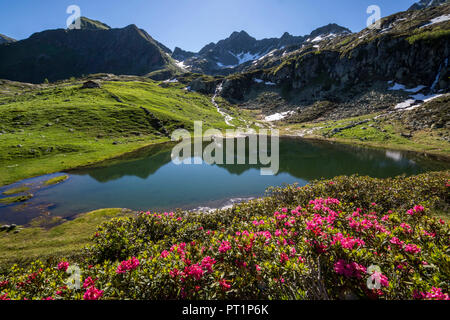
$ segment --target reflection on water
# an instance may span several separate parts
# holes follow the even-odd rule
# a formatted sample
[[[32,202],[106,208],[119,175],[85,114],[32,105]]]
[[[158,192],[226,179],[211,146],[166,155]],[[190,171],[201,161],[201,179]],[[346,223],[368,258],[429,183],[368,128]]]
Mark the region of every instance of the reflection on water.
[[[71,171],[69,180],[53,187],[39,189],[34,198],[23,204],[12,206],[0,206],[0,222],[23,224],[44,213],[65,217],[72,217],[77,214],[101,208],[112,207],[128,208],[136,210],[159,210],[206,208],[216,208],[231,204],[230,199],[261,197],[268,187],[294,183],[305,185],[310,181],[317,179],[356,174],[382,178],[396,176],[404,174],[411,175],[434,170],[440,170],[449,168],[448,164],[413,155],[395,151],[387,151],[322,142],[314,142],[296,139],[280,139],[280,169],[276,176],[260,176],[260,168],[265,166],[248,164],[240,165],[235,164],[213,165],[204,164],[196,165],[174,165],[171,160],[172,144],[157,145],[134,154],[104,163],[100,167]],[[23,183],[36,184],[56,175],[50,175],[43,177],[31,179],[7,187],[0,188],[0,193],[11,187],[22,185]],[[247,149],[247,160],[251,150]],[[201,154],[194,155],[201,158]]]
[[[401,152],[397,151],[391,151],[387,150],[386,153],[386,157],[387,157],[396,161],[401,161],[403,158],[403,156]],[[411,159],[410,161],[412,161]]]

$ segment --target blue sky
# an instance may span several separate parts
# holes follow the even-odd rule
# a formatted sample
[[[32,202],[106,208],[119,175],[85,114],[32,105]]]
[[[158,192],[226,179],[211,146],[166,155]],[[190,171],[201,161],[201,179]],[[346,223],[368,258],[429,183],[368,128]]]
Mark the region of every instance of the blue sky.
[[[309,34],[315,28],[334,22],[349,28],[353,31],[359,31],[365,27],[368,16],[366,10],[369,5],[379,5],[383,17],[407,9],[416,1],[412,0],[38,0],[0,0],[0,33],[20,40],[28,37],[33,33],[48,29],[65,28],[66,19],[70,16],[66,12],[67,7],[74,4],[80,6],[82,15],[100,21],[117,28],[133,24],[144,29],[154,38],[172,49],[177,46],[186,50],[197,51],[207,44],[227,37],[234,31],[244,30],[256,38],[279,37],[286,31],[295,35]]]

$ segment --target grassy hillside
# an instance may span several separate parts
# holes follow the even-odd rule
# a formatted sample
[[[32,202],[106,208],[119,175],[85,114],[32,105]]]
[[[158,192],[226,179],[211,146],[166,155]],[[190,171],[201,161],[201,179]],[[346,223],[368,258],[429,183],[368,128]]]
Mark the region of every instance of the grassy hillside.
[[[160,87],[160,83],[141,78],[124,77],[101,82],[101,88],[91,89],[82,89],[82,81],[73,80],[51,85],[34,86],[9,82],[3,82],[0,86],[0,186],[25,178],[90,164],[141,148],[147,145],[170,140],[169,133],[178,128],[193,129],[193,121],[204,121],[204,127],[227,128],[223,116],[219,114],[207,96],[184,90],[181,84],[166,84]]]

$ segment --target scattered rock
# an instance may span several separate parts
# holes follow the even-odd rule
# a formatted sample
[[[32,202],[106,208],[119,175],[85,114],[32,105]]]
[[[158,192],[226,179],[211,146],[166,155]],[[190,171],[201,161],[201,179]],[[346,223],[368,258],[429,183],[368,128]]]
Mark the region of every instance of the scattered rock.
[[[80,89],[90,89],[101,88],[101,87],[99,83],[95,81],[90,80],[84,83],[83,84],[82,88]]]
[[[401,133],[401,136],[405,138],[410,139],[414,136],[411,135],[413,134]]]

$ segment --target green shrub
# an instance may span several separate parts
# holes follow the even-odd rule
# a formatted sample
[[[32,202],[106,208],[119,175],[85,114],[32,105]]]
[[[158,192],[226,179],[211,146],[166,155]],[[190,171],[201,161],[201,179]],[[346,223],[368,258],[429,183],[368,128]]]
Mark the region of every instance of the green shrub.
[[[86,249],[85,258],[79,266],[81,274],[80,288],[73,288],[67,283],[69,262],[63,261],[56,265],[36,263],[27,268],[14,267],[6,274],[0,276],[0,297],[14,299],[134,299],[138,300],[161,299],[448,299],[450,271],[450,227],[443,221],[431,215],[431,210],[448,207],[449,171],[412,177],[381,180],[364,177],[341,177],[326,181],[319,181],[302,188],[292,186],[270,189],[269,197],[239,205],[231,209],[208,214],[190,213],[180,211],[173,213],[140,213],[136,217],[115,219],[100,226],[93,238],[93,244]]]

